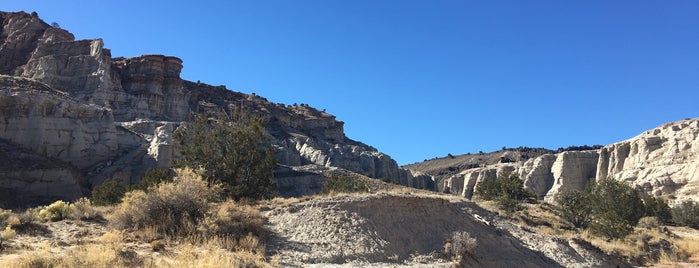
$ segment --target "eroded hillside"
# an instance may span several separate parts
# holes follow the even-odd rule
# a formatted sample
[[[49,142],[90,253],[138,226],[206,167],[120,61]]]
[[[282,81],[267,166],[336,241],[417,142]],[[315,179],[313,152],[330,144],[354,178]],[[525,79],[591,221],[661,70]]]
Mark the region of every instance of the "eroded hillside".
[[[62,198],[69,199],[76,197],[75,190],[64,194],[65,187],[51,187],[54,181],[57,186],[72,181],[85,183],[75,184],[79,189],[77,196],[89,192],[91,187],[110,177],[119,177],[125,182],[136,182],[149,167],[169,167],[176,151],[170,137],[173,131],[196,114],[203,113],[221,116],[229,115],[238,107],[268,118],[268,131],[277,150],[276,158],[279,164],[289,166],[313,165],[342,168],[361,174],[419,188],[434,188],[433,178],[401,169],[392,158],[363,143],[349,139],[344,133],[344,124],[332,115],[306,105],[288,105],[270,102],[263,97],[231,91],[224,86],[216,86],[181,79],[182,60],[173,56],[147,55],[131,58],[113,57],[101,39],[78,40],[68,31],[50,26],[34,14],[0,12],[2,31],[0,35],[0,111],[0,140],[37,154],[36,161],[46,158],[61,162],[76,172],[45,170],[40,174],[24,173],[19,183],[0,183],[1,190],[34,200]],[[30,184],[40,180],[47,187],[40,190]],[[59,175],[64,178],[62,182],[55,179]]]

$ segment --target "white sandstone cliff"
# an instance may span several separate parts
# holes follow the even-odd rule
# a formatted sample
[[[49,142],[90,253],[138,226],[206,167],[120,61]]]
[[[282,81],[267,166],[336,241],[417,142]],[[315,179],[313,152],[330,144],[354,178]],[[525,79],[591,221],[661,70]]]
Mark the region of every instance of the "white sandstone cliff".
[[[606,146],[598,150],[578,151],[570,151],[554,154],[547,154],[530,159],[524,162],[504,163],[468,169],[448,178],[444,183],[451,193],[471,198],[477,183],[487,179],[495,179],[500,172],[509,171],[517,173],[524,182],[524,186],[540,198],[550,201],[563,189],[582,190],[589,181],[608,177],[626,182],[645,193],[668,198],[672,204],[684,200],[699,201],[699,119],[690,119],[666,124],[643,133],[633,138]]]

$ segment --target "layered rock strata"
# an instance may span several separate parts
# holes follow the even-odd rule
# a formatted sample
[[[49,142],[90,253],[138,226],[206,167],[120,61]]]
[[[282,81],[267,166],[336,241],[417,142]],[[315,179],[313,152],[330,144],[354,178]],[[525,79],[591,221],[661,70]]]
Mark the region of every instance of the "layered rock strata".
[[[643,133],[631,139],[606,146],[598,150],[564,152],[556,154],[547,154],[521,162],[503,163],[469,169],[448,178],[444,185],[450,192],[471,198],[477,183],[487,179],[494,179],[504,172],[516,172],[524,181],[525,187],[535,193],[540,199],[551,200],[563,189],[582,190],[589,181],[604,178],[612,178],[626,182],[645,193],[668,198],[672,204],[685,200],[699,201],[699,150],[699,118],[666,124]]]
[[[169,167],[175,155],[171,135],[179,126],[198,113],[230,115],[235,108],[243,108],[269,119],[268,129],[278,153],[277,157],[280,164],[292,166],[309,165],[344,168],[360,174],[422,188],[435,188],[431,177],[403,170],[388,156],[365,144],[351,140],[344,135],[343,123],[331,115],[305,105],[289,106],[270,102],[261,97],[230,91],[224,86],[213,86],[181,79],[182,59],[160,55],[146,55],[133,58],[113,58],[101,39],[77,40],[67,31],[49,26],[35,14],[0,12],[0,19],[3,23],[0,35],[0,80],[0,138],[15,146],[62,163],[74,169],[71,173],[54,174],[55,180],[44,174],[28,177],[42,177],[49,186],[53,180],[59,184],[85,178],[80,190],[85,191],[109,177],[119,177],[126,181],[136,182],[146,169],[153,167]],[[56,193],[36,193],[50,196],[64,190],[56,190]]]

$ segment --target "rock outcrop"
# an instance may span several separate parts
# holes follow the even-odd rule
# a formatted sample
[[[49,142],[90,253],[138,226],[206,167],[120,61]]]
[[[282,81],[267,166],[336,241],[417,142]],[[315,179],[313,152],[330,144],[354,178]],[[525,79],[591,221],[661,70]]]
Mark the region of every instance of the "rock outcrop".
[[[113,58],[101,39],[77,40],[67,31],[50,26],[33,14],[0,12],[0,18],[3,22],[0,37],[0,101],[0,138],[13,146],[25,149],[39,156],[57,161],[71,168],[71,172],[49,171],[36,175],[25,173],[29,178],[37,178],[49,185],[53,182],[61,185],[84,180],[77,188],[82,192],[110,177],[119,177],[126,181],[136,182],[149,167],[169,167],[175,156],[171,134],[196,113],[231,114],[234,109],[243,108],[269,119],[268,129],[276,148],[278,163],[290,166],[313,165],[344,168],[357,173],[421,188],[434,189],[432,177],[401,169],[390,157],[363,143],[351,140],[344,135],[343,123],[330,114],[305,105],[289,106],[270,102],[261,97],[232,91],[223,86],[213,86],[181,79],[182,59],[160,55],[146,55],[133,58]],[[66,188],[57,187],[53,193],[33,191],[36,195],[57,196]],[[9,180],[6,174],[0,181]],[[80,196],[71,194],[64,197]]]
[[[17,147],[4,140],[0,139],[0,179],[0,199],[0,207],[24,207],[57,199],[70,200],[77,198],[83,195],[81,187],[83,183],[83,178],[78,170],[60,161],[42,156],[25,149]]]
[[[606,146],[601,149],[596,178],[609,177],[627,182],[648,193],[658,196],[674,197],[678,201],[690,199],[699,202],[699,148],[699,119],[690,119],[666,124],[648,131],[628,140]]]
[[[671,204],[686,200],[699,201],[699,119],[692,119],[667,124],[645,132],[633,138],[606,146],[598,150],[570,151],[554,154],[546,154],[528,160],[494,164],[468,169],[447,178],[444,182],[444,188],[448,188],[449,192],[471,198],[477,183],[487,179],[494,179],[503,172],[516,172],[524,181],[525,187],[533,192],[540,198],[551,201],[561,189],[582,190],[589,181],[608,177],[626,182],[645,193],[670,199]]]
[[[547,154],[522,162],[502,163],[479,168],[469,169],[448,178],[446,184],[450,192],[471,198],[477,184],[485,180],[492,180],[505,173],[516,173],[524,182],[525,188],[536,194],[539,198],[549,200],[553,198],[559,191],[566,188],[582,190],[588,181],[594,179],[598,158],[598,151],[569,151],[556,154]]]

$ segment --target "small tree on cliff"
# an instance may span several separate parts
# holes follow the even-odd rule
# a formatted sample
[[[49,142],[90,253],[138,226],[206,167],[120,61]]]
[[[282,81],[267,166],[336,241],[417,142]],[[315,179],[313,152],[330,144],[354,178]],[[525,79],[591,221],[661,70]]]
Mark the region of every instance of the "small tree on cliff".
[[[197,170],[201,167],[202,177],[210,183],[222,183],[226,195],[237,199],[247,197],[255,199],[269,197],[275,187],[272,181],[274,169],[276,165],[273,148],[266,134],[264,126],[265,119],[236,108],[230,121],[223,119],[210,119],[204,115],[198,115],[192,123],[177,129],[174,134],[182,157],[174,162],[176,166],[187,166]]]

